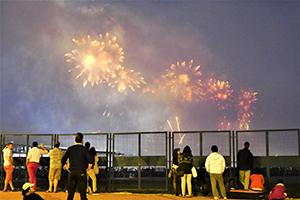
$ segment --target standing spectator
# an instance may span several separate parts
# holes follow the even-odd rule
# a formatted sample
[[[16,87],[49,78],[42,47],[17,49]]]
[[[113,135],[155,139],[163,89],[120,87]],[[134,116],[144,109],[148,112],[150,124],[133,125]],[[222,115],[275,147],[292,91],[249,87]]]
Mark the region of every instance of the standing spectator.
[[[43,143],[41,143],[41,148],[42,146],[43,150],[38,148],[38,142],[34,141],[32,145],[32,149],[29,150],[26,161],[27,171],[28,171],[30,183],[34,183],[33,189],[36,190],[36,175],[38,168],[40,160],[41,153],[42,154],[47,154],[48,152],[49,151],[45,148]]]
[[[186,197],[192,197],[192,182],[191,184],[192,177],[192,173],[193,163],[192,165],[193,158],[191,150],[189,146],[185,146],[182,153],[179,155],[178,160],[179,164],[178,171],[183,171],[184,173],[182,177],[181,178],[181,186],[182,196],[185,197],[186,192],[186,184],[187,186],[188,194]]]
[[[1,151],[3,151],[4,165],[3,163],[4,169],[5,173],[6,171],[6,176],[4,186],[3,192],[6,192],[8,184],[9,184],[12,191],[14,191],[15,190],[12,182],[13,166],[13,156],[12,152],[13,146],[13,142],[9,142],[6,147]]]
[[[90,171],[87,175],[87,189],[86,193],[87,191],[90,195],[91,194],[93,193],[90,187],[89,186],[89,173],[93,173],[90,175],[94,176],[90,178],[93,179],[91,180],[95,179],[95,176],[92,175],[94,175],[93,172]],[[89,149],[89,153],[90,152],[93,159],[93,164],[91,170],[93,169],[94,163],[94,157],[91,151],[90,142],[86,142],[85,145],[85,147]]]
[[[219,198],[219,192],[217,188],[217,184],[218,184],[221,194],[224,199],[227,199],[226,194],[226,192],[222,175],[225,169],[225,161],[224,157],[220,154],[218,152],[218,147],[215,145],[214,144],[211,148],[211,153],[207,158],[205,163],[205,167],[210,176],[212,191],[215,200]]]
[[[277,183],[268,196],[268,199],[271,200],[283,200],[287,198],[287,195],[285,187],[282,179],[279,179]]]
[[[77,187],[78,189],[80,194],[81,200],[87,200],[86,194],[87,184],[87,174],[91,169],[93,162],[93,160],[90,152],[87,148],[82,145],[83,143],[83,134],[79,132],[75,135],[75,145],[69,147],[65,153],[61,161],[64,166],[69,158],[70,167],[69,171],[70,169],[68,180],[68,200],[73,200],[76,189]]]
[[[251,181],[250,188],[251,190],[260,191],[264,191],[264,178],[262,174],[260,173],[258,168],[256,168],[253,170],[253,174],[250,177]]]
[[[94,147],[92,147],[91,146],[90,151],[94,159],[94,162],[90,171],[88,172],[87,177],[87,186],[90,193],[92,193],[97,191],[97,178],[96,176],[99,172],[98,163],[99,159],[97,155],[96,156],[96,151]],[[90,176],[92,180],[92,186],[93,190],[92,191],[90,187],[89,186],[89,182],[88,184],[89,178]]]
[[[60,143],[58,141],[54,143],[54,149],[50,150],[49,154],[50,160],[50,164],[49,177],[49,189],[45,192],[52,192],[52,187],[54,184],[54,188],[53,192],[57,192],[58,181],[61,179],[61,173],[62,167],[61,160],[63,156],[63,151],[59,149]]]
[[[249,189],[249,187],[250,175],[253,163],[253,156],[249,149],[250,145],[250,143],[246,141],[244,144],[244,148],[240,150],[239,151],[237,155],[237,159],[239,171],[239,179],[242,184],[243,185],[245,190]]]
[[[177,170],[179,166],[178,157],[178,156],[181,152],[180,153],[180,148],[177,148],[173,150],[172,163],[172,169],[173,183],[173,187],[175,195],[178,196],[179,194],[179,192],[177,188],[177,181],[178,183],[177,176]]]

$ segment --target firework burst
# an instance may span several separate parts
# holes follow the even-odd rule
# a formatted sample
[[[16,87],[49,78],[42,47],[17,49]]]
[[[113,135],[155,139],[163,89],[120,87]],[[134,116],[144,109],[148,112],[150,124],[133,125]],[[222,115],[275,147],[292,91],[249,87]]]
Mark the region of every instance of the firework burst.
[[[72,50],[72,52],[64,55],[69,58],[65,61],[69,62],[73,62],[77,63],[77,66],[69,71],[70,72],[76,69],[79,69],[79,73],[75,78],[83,77],[83,87],[85,87],[89,81],[91,85],[92,85],[110,81],[110,79],[116,77],[116,70],[120,69],[121,67],[120,63],[123,62],[123,51],[116,42],[116,38],[114,36],[111,40],[107,32],[104,38],[101,34],[98,40],[92,40],[90,36],[87,36],[87,38],[82,38],[81,40],[77,40],[73,39],[74,43],[77,45],[77,49]]]
[[[222,81],[214,79],[210,79],[207,84],[206,89],[206,95],[211,101],[212,99],[212,103],[218,105],[218,108],[221,110],[228,109],[233,101],[231,97],[233,90],[230,90],[230,86],[228,83],[228,81]]]
[[[257,96],[257,92],[252,93],[247,91],[242,90],[241,89],[240,94],[237,99],[236,109],[239,122],[239,128],[242,129],[249,130],[250,118],[252,115],[253,117],[253,112],[256,108],[254,106],[255,102],[256,104],[257,99],[256,94]]]
[[[181,63],[181,65],[178,61],[177,64],[171,64],[170,69],[166,69],[167,73],[166,75],[163,75],[158,88],[161,89],[166,89],[172,93],[175,97],[179,97],[180,96],[184,98],[185,100],[190,101],[194,100],[197,101],[201,98],[202,92],[202,87],[201,89],[202,84],[200,78],[202,74],[199,70],[200,66],[193,67],[193,60],[192,60],[187,64],[184,62]]]
[[[142,84],[146,84],[143,77],[140,76],[140,72],[136,72],[133,70],[127,70],[123,68],[125,67],[122,67],[116,71],[116,76],[108,85],[112,87],[113,88],[117,88],[119,92],[123,92],[128,88],[129,88],[133,91],[135,91],[135,88],[140,88],[141,83]]]

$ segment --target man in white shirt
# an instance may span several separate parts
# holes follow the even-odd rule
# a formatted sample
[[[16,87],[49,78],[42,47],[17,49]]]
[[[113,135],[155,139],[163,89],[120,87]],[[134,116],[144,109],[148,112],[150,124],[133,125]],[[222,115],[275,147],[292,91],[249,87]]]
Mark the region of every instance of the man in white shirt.
[[[38,142],[34,141],[32,145],[32,149],[29,150],[26,161],[27,170],[29,175],[29,179],[30,183],[34,183],[33,189],[36,190],[36,172],[37,172],[40,160],[40,155],[43,154],[47,154],[48,152],[49,151],[45,148],[43,143],[41,143],[41,148],[42,146],[43,150],[38,148]]]
[[[226,194],[226,192],[222,175],[225,169],[225,161],[224,157],[220,154],[218,152],[218,147],[215,145],[214,144],[211,148],[211,152],[212,152],[207,158],[205,163],[205,167],[210,176],[212,191],[215,200],[219,198],[219,192],[217,188],[217,183],[218,183],[222,197],[225,199],[227,199]]]
[[[6,172],[6,176],[5,180],[4,187],[3,191],[6,192],[8,184],[10,185],[12,191],[14,191],[15,190],[12,183],[13,164],[13,156],[12,152],[13,146],[13,142],[10,142],[3,150],[4,164],[3,164],[5,172]]]

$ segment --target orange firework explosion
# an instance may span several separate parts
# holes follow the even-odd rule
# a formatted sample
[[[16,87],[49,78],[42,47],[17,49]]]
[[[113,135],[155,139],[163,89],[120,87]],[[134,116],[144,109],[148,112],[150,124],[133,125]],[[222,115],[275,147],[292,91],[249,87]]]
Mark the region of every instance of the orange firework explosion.
[[[108,82],[110,78],[116,76],[116,71],[121,67],[120,64],[123,60],[123,51],[116,42],[116,38],[114,36],[111,40],[108,33],[104,37],[100,34],[99,40],[92,40],[90,36],[87,36],[87,38],[82,38],[81,40],[77,40],[73,39],[74,43],[77,45],[77,49],[72,50],[72,54],[71,52],[64,55],[69,58],[65,61],[70,62],[76,62],[78,66],[68,71],[70,72],[75,69],[79,69],[80,71],[76,78],[83,77],[83,87],[85,87],[89,81],[92,85],[104,82]]]
[[[233,90],[230,90],[230,86],[228,83],[228,81],[222,81],[214,79],[210,79],[208,83],[206,89],[207,87],[206,95],[211,99],[213,104],[217,104],[219,109],[223,109],[222,110],[226,109],[230,106],[233,101],[231,97]]]
[[[241,95],[237,98],[237,102],[236,106],[237,114],[239,122],[239,128],[242,129],[249,130],[250,118],[253,114],[253,110],[255,110],[256,109],[253,104],[256,103],[257,99],[256,94],[257,96],[257,92],[252,93],[247,91],[241,90]]]
[[[112,88],[117,87],[117,88],[119,92],[123,92],[128,88],[129,88],[133,91],[135,91],[135,88],[140,88],[140,84],[146,84],[143,77],[141,77],[139,72],[135,72],[134,70],[125,70],[124,67],[121,67],[116,73],[116,77],[112,80],[108,85],[112,87]],[[117,80],[113,81],[115,79]]]
[[[198,101],[198,99],[202,94],[202,87],[201,89],[202,84],[200,79],[201,73],[199,70],[200,66],[192,67],[193,63],[193,59],[187,64],[184,62],[181,63],[177,62],[177,65],[173,64],[169,67],[171,68],[165,70],[169,73],[167,75],[163,75],[162,78],[164,82],[160,83],[159,88],[160,89],[166,89],[170,91],[175,97],[182,96],[185,100],[190,101],[194,100]],[[196,96],[197,98],[193,98]]]

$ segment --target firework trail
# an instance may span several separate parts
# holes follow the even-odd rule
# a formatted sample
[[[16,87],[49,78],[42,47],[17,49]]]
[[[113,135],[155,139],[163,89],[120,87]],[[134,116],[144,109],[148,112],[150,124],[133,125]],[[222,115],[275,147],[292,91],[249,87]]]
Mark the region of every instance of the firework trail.
[[[183,140],[185,136],[185,134],[181,135],[183,134],[179,133],[180,139],[179,144],[183,144]],[[176,121],[177,131],[180,131],[180,123],[178,119],[178,117],[176,117]],[[169,120],[167,120],[167,122],[171,130],[171,131],[175,131],[174,130]]]
[[[199,70],[200,66],[193,67],[193,59],[187,64],[184,62],[181,63],[177,62],[177,64],[172,64],[169,69],[166,69],[167,73],[166,75],[162,75],[160,79],[155,81],[156,84],[143,90],[144,92],[149,91],[153,93],[157,92],[157,90],[166,90],[170,92],[174,97],[181,97],[186,100],[191,102],[193,100],[197,101],[201,98],[203,93],[202,85],[200,78],[202,74]]]
[[[257,92],[252,93],[247,91],[241,90],[240,89],[240,94],[237,99],[236,101],[237,101],[236,107],[238,119],[239,121],[239,128],[242,129],[249,130],[250,118],[253,114],[253,111],[256,109],[253,104],[255,104],[257,100],[257,96],[256,98]]]
[[[101,34],[98,40],[92,40],[90,36],[87,36],[87,38],[82,38],[81,40],[77,40],[73,39],[73,42],[77,45],[77,49],[72,50],[72,52],[64,55],[69,58],[65,61],[70,62],[76,62],[78,66],[68,71],[70,72],[76,69],[79,69],[79,73],[75,78],[83,77],[83,87],[85,87],[89,81],[92,86],[104,82],[109,82],[111,78],[116,77],[116,70],[120,69],[121,67],[120,63],[123,62],[123,51],[116,42],[116,38],[114,36],[111,40],[107,32],[104,38]]]
[[[133,91],[135,91],[135,88],[140,88],[140,84],[146,84],[143,77],[140,76],[140,72],[136,72],[133,70],[127,70],[123,68],[125,67],[122,67],[116,71],[116,75],[115,78],[110,81],[108,85],[112,87],[113,88],[117,88],[119,92],[123,92],[128,88],[129,88]]]
[[[206,89],[205,96],[211,100],[213,104],[216,104],[220,110],[228,109],[229,106],[230,108],[233,101],[232,98],[232,94],[233,90],[230,90],[230,86],[231,87],[228,83],[228,81],[222,81],[214,79],[209,79],[209,80],[205,87]]]

